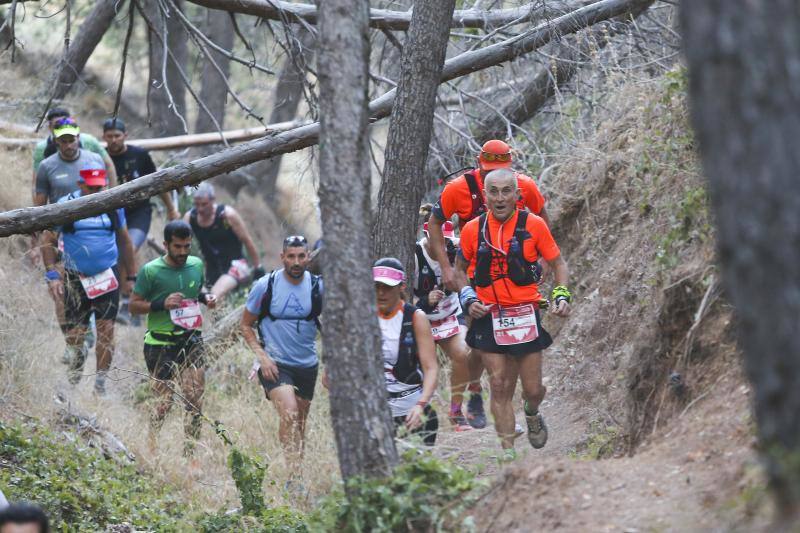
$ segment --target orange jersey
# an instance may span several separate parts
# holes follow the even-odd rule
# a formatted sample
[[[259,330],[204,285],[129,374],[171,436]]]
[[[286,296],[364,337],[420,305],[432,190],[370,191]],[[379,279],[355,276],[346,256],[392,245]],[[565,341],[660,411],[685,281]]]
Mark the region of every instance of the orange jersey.
[[[493,259],[490,271],[493,281],[491,285],[486,287],[476,287],[478,298],[485,304],[513,305],[537,302],[541,299],[537,284],[518,286],[507,277],[507,265],[504,259]],[[549,262],[560,256],[560,251],[543,219],[529,213],[525,227],[531,237],[523,241],[523,256],[529,262],[534,262],[541,257]],[[486,234],[494,247],[508,252],[519,214],[518,210],[513,216],[503,223],[494,218],[490,212],[487,216]],[[477,250],[481,219],[479,217],[468,222],[461,231],[460,242],[462,256],[469,263],[468,275],[473,278],[477,260]]]
[[[459,226],[463,228],[468,221],[478,217],[481,213],[474,213],[474,206],[472,194],[466,176],[462,175],[447,183],[434,207],[433,214],[442,221],[450,220],[454,214],[458,215],[459,221]],[[521,197],[516,204],[519,209],[527,208],[530,212],[539,215],[545,205],[545,200],[533,179],[523,174],[517,173],[518,186],[521,191]],[[479,204],[485,206],[485,201],[482,197],[483,177],[479,171],[472,174],[475,175],[478,189],[481,196]]]

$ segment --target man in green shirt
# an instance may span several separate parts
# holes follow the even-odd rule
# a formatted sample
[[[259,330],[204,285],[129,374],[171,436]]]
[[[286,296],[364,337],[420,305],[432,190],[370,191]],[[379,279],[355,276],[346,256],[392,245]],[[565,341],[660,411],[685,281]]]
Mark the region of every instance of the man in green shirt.
[[[189,255],[192,242],[192,234],[190,225],[180,219],[168,223],[164,229],[164,244],[167,254],[147,263],[139,270],[129,305],[131,314],[147,314],[147,330],[144,343],[144,358],[153,381],[153,390],[158,401],[152,414],[149,435],[151,448],[155,448],[157,434],[172,404],[172,388],[169,382],[174,380],[179,382],[186,405],[185,431],[187,439],[184,451],[189,456],[200,434],[202,399],[204,388],[204,349],[201,332],[202,320],[200,303],[214,309],[216,300],[213,294],[204,292],[204,268],[201,259]]]

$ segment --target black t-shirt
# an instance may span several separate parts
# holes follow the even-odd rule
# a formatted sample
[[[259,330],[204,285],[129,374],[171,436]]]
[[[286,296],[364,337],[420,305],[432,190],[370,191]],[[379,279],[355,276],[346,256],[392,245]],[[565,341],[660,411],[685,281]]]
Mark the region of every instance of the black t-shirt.
[[[137,178],[156,172],[156,167],[147,150],[128,144],[125,152],[117,155],[109,154],[114,164],[118,179],[120,184],[126,183]],[[126,207],[126,213],[135,211],[141,209],[149,208],[150,204],[150,200],[146,200],[139,203]]]

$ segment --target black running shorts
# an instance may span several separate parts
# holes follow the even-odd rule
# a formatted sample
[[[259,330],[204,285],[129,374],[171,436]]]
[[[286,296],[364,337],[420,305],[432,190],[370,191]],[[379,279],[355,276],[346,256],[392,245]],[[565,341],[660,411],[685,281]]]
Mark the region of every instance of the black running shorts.
[[[65,323],[69,329],[79,326],[88,326],[92,312],[97,320],[116,320],[119,304],[119,289],[97,297],[93,299],[89,299],[81,283],[79,273],[67,270],[64,277],[64,297]],[[119,272],[115,266],[112,270],[119,280]]]
[[[202,338],[198,333],[182,342],[171,345],[160,345],[144,344],[144,356],[148,370],[153,377],[162,380],[176,379],[185,368],[204,368],[205,364],[204,357],[204,347]]]
[[[278,377],[277,381],[270,381],[265,378],[260,370],[257,374],[260,382],[264,388],[267,399],[269,399],[269,393],[276,388],[285,385],[289,385],[295,388],[295,394],[299,397],[309,401],[313,400],[314,393],[318,372],[318,364],[308,368],[284,365],[280,363],[276,363],[278,368]]]
[[[536,311],[536,319],[539,326],[539,334],[538,338],[531,342],[521,344],[505,345],[499,345],[495,342],[492,325],[491,312],[480,319],[473,319],[467,333],[466,340],[467,344],[472,348],[486,352],[510,355],[519,357],[527,355],[531,353],[539,352],[549,347],[553,342],[551,336],[542,326],[540,313],[538,309]]]

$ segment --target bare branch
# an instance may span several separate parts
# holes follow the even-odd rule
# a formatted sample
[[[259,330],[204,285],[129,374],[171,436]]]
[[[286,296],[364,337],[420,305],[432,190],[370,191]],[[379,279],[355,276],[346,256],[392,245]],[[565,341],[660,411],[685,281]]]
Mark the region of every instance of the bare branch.
[[[532,17],[550,16],[562,14],[572,9],[571,2],[554,0],[546,2],[534,2],[515,8],[484,11],[473,9],[454,11],[451,27],[461,27],[478,28],[504,26],[512,22],[521,23]],[[275,0],[188,0],[191,2],[208,8],[225,10],[234,13],[248,14],[271,20],[283,20],[311,24],[317,24],[318,12],[316,6]],[[370,9],[370,27],[389,30],[408,30],[411,18],[411,12],[392,11],[381,9]]]
[[[274,156],[299,150],[317,144],[319,137],[319,123],[315,122],[272,136],[248,142],[191,162],[179,164],[106,191],[62,203],[14,210],[0,214],[0,237],[23,233],[30,233],[136,203],[155,195],[181,186],[195,184],[207,179]],[[541,25],[516,37],[481,50],[463,53],[445,62],[440,83],[514,59],[550,42],[554,37],[573,33],[598,22],[624,14],[648,4],[653,0],[602,0]],[[373,121],[389,115],[396,90],[392,90],[370,103],[370,116]]]
[[[134,23],[135,7],[133,2],[130,2],[129,7],[129,22],[123,45],[122,58],[120,69],[120,76],[115,101],[113,116],[115,118],[117,117],[120,105],[124,81],[129,46],[134,27]]]

